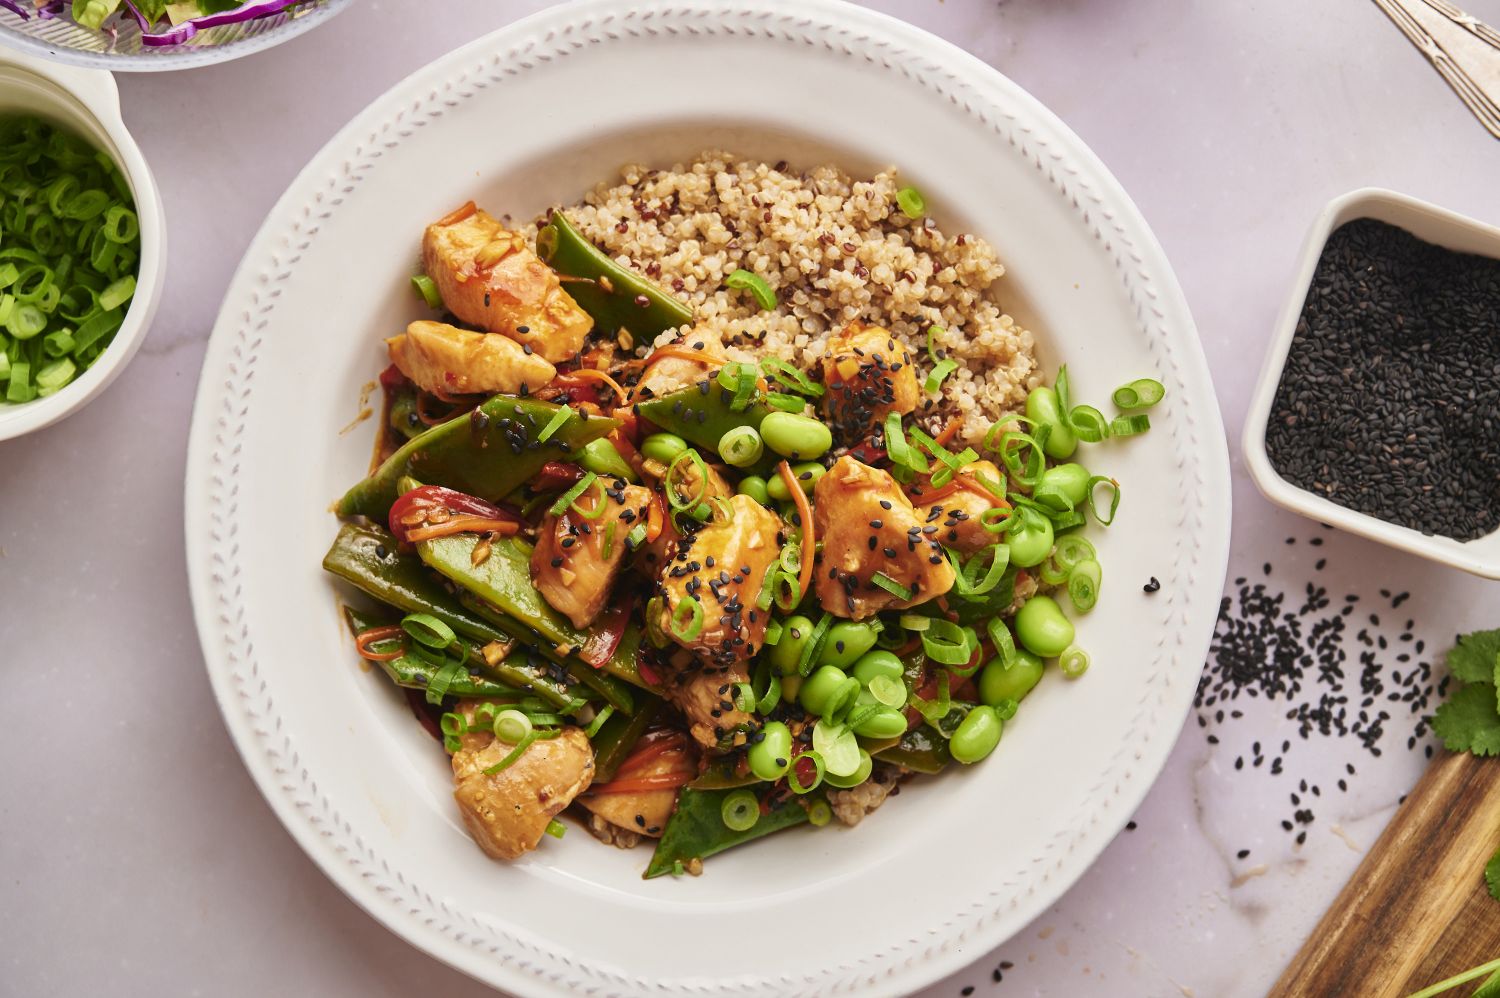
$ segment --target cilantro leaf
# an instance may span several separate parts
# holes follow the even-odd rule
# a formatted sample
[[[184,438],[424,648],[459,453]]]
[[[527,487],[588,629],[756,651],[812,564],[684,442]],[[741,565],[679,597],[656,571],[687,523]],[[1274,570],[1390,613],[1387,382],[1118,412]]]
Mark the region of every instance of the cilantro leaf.
[[[1500,653],[1500,629],[1470,633],[1460,637],[1454,648],[1449,651],[1447,661],[1450,673],[1458,680],[1469,683],[1492,682],[1495,675],[1496,660]]]
[[[1433,718],[1433,731],[1443,740],[1445,747],[1451,751],[1468,751],[1480,756],[1500,754],[1500,716],[1496,713],[1496,686],[1488,681],[1471,683],[1450,694],[1449,700],[1438,708]]]
[[[1500,901],[1500,850],[1498,850],[1485,866],[1484,875],[1489,892],[1493,898]]]

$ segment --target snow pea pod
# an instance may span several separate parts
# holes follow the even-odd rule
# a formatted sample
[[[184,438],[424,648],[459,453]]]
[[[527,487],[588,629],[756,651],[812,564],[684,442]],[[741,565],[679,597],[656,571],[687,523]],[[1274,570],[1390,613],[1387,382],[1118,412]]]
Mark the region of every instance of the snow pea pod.
[[[695,859],[701,860],[732,847],[808,821],[808,813],[802,801],[786,801],[762,815],[750,828],[740,831],[731,830],[724,822],[722,808],[725,797],[737,791],[731,789],[701,790],[685,787],[679,793],[675,810],[668,822],[643,878],[649,879],[674,872],[676,863],[686,865]]]
[[[634,715],[615,714],[605,721],[591,741],[595,754],[595,770],[593,782],[597,784],[607,783],[613,779],[621,764],[628,757],[659,711],[662,701],[658,697],[647,695],[638,705]]]
[[[749,426],[758,430],[762,422],[773,410],[762,402],[752,402],[743,411],[735,412],[730,406],[735,394],[724,388],[711,376],[706,376],[707,391],[700,387],[702,382],[642,403],[638,406],[639,414],[664,431],[678,436],[712,453],[717,453],[719,440],[728,430],[742,426]]]
[[[383,521],[399,493],[399,479],[410,475],[428,484],[448,487],[490,501],[499,500],[535,476],[547,461],[558,460],[619,427],[618,420],[588,417],[575,411],[543,444],[535,441],[559,410],[557,405],[528,398],[498,394],[469,413],[428,429],[403,445],[370,476],[350,489],[338,503],[337,514],[346,517],[360,515]]]
[[[554,211],[547,224],[539,230],[536,241],[536,254],[562,277],[564,289],[594,321],[596,331],[613,338],[621,328],[628,329],[637,343],[650,343],[661,332],[691,324],[695,321],[693,310],[659,285],[633,270],[618,263],[586,239],[561,212]]]
[[[880,761],[899,764],[917,772],[932,774],[941,771],[951,759],[948,741],[925,725],[921,725],[903,735],[895,744],[871,753]]]

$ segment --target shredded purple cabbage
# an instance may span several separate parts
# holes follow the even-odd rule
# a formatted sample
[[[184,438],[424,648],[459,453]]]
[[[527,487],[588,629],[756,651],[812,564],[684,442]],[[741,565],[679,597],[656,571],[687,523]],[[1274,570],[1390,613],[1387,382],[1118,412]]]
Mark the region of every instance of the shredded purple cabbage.
[[[145,45],[157,47],[181,44],[193,38],[200,30],[222,25],[246,22],[281,13],[305,0],[251,0],[232,10],[196,17],[180,23],[164,32],[142,34],[141,40]],[[0,0],[1,4],[10,0]]]
[[[136,21],[142,33],[150,31],[150,23],[132,0],[123,0],[123,4]]]
[[[24,20],[29,19],[30,15],[21,5],[17,0],[0,0],[0,7],[10,11],[14,13]]]
[[[37,5],[37,15],[40,20],[56,19],[64,15],[66,5],[65,0],[47,0]]]

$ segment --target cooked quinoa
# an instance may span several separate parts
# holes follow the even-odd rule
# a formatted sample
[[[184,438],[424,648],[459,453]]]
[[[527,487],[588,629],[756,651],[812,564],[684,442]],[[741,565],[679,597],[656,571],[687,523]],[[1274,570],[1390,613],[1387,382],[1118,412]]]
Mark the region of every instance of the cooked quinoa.
[[[735,159],[726,152],[711,151],[662,171],[634,163],[621,168],[619,184],[601,183],[567,214],[586,236],[617,259],[670,287],[696,309],[696,335],[720,340],[733,358],[746,359],[770,352],[806,369],[822,357],[829,334],[856,320],[888,329],[907,344],[927,369],[927,330],[939,327],[933,344],[961,366],[943,384],[942,399],[927,398],[919,411],[934,427],[961,413],[963,438],[976,442],[1000,414],[1020,409],[1029,389],[1041,381],[1032,334],[1004,313],[996,294],[1004,269],[991,245],[971,234],[946,235],[931,218],[909,219],[895,204],[902,183],[894,166],[861,181],[828,164],[799,172],[785,165]],[[776,312],[761,311],[750,294],[723,288],[725,277],[742,267],[763,277],[778,296]],[[535,225],[523,230],[530,241],[535,239]]]

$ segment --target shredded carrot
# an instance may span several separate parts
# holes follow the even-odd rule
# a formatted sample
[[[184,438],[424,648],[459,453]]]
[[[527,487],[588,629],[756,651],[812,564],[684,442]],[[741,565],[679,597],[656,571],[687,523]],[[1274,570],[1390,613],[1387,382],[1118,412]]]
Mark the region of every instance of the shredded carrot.
[[[940,445],[945,446],[955,438],[962,425],[963,420],[959,417],[953,417],[935,439],[935,442]]]
[[[663,530],[666,517],[663,507],[662,495],[658,492],[653,494],[648,510],[648,517],[646,537],[648,542],[653,542],[659,538]]]
[[[662,358],[673,357],[696,362],[708,367],[723,366],[724,358],[709,353],[704,351],[676,344],[669,344],[658,348],[646,359],[647,366]]]
[[[799,590],[804,596],[809,592],[813,573],[813,562],[815,554],[815,532],[811,507],[803,490],[787,461],[783,459],[778,465],[778,472],[794,500],[801,523],[802,535],[802,562],[799,575]]]
[[[605,372],[589,368],[580,368],[558,376],[557,381],[562,381],[566,379],[578,379],[600,381],[613,390],[617,398],[622,404],[628,400],[628,394],[623,387]]]
[[[436,226],[447,226],[455,224],[471,216],[478,210],[474,201],[470,200],[436,222]]]
[[[620,779],[591,787],[588,792],[593,795],[603,795],[623,793],[634,793],[678,789],[694,779],[694,773],[687,770],[669,773],[640,777]]]
[[[370,650],[371,645],[401,636],[404,632],[400,625],[388,625],[368,629],[359,633],[355,639],[357,652],[364,658],[373,661],[391,661],[400,657],[404,652],[404,648],[388,653],[377,653]]]
[[[634,445],[627,436],[623,427],[612,431],[607,438],[615,447],[621,456],[639,476],[644,476],[643,468],[644,460]]]
[[[679,731],[660,731],[644,737],[639,741],[631,753],[619,766],[616,776],[625,776],[644,768],[662,755],[674,751],[682,752],[686,743]]]
[[[1006,499],[997,496],[971,475],[957,474],[954,479],[959,487],[978,495],[990,502],[992,506],[997,506],[1001,508],[1010,508],[1010,504]]]
[[[454,517],[441,523],[409,529],[406,533],[406,541],[415,542],[466,532],[493,533],[505,536],[513,535],[519,531],[520,525],[514,521],[471,515]]]

